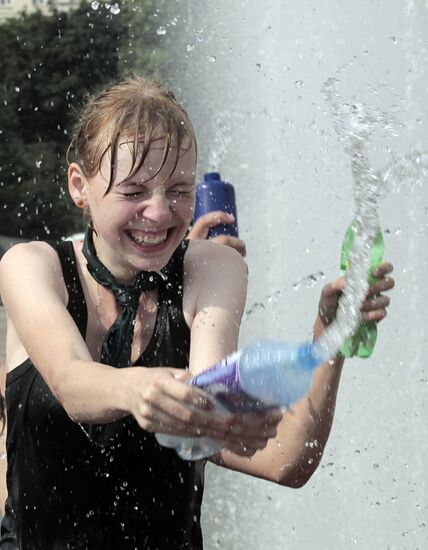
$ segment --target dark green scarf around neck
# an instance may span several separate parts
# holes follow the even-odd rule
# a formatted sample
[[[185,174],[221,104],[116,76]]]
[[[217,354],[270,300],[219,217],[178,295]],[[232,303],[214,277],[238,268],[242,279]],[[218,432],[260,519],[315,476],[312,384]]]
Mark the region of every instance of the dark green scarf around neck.
[[[117,283],[113,275],[98,258],[96,252],[93,241],[93,229],[90,225],[85,234],[82,252],[87,260],[87,269],[95,281],[111,291],[114,295],[117,303],[122,311],[107,333],[102,346],[100,362],[115,367],[128,367],[131,363],[131,354],[135,323],[141,292],[156,288],[159,284],[162,277],[159,272],[142,272],[137,275],[132,285],[121,284]]]

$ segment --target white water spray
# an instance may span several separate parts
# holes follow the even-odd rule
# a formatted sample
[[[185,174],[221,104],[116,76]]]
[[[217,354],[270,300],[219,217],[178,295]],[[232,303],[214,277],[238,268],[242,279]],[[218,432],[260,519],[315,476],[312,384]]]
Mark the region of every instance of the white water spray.
[[[344,148],[351,158],[354,187],[355,215],[357,232],[349,259],[349,267],[346,274],[346,286],[340,299],[336,318],[314,345],[316,353],[327,359],[332,359],[348,337],[354,333],[360,321],[360,308],[368,289],[367,275],[370,264],[371,251],[376,236],[380,230],[378,207],[378,200],[382,190],[395,187],[398,192],[405,182],[407,188],[416,186],[428,173],[428,154],[415,151],[405,155],[390,152],[394,159],[383,171],[377,171],[370,165],[368,147],[373,133],[379,130],[389,136],[399,136],[398,129],[404,126],[394,120],[393,116],[373,107],[360,103],[349,104],[342,101],[336,89],[336,79],[330,78],[325,83],[322,90],[331,108],[335,129]]]

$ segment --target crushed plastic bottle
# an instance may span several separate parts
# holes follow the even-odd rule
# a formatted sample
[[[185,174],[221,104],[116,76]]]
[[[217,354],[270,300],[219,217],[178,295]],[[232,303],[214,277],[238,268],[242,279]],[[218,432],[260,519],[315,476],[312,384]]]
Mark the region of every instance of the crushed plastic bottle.
[[[256,342],[226,358],[218,364],[194,377],[191,381],[191,385],[203,389],[213,397],[218,411],[222,413],[256,411],[261,411],[274,407],[288,408],[294,403],[303,398],[310,388],[313,372],[325,359],[319,355],[318,348],[310,343],[295,345],[279,341],[266,340]],[[163,446],[175,449],[181,458],[188,460],[197,460],[213,455],[223,447],[218,441],[208,438],[186,438],[164,434],[156,434],[157,441]]]

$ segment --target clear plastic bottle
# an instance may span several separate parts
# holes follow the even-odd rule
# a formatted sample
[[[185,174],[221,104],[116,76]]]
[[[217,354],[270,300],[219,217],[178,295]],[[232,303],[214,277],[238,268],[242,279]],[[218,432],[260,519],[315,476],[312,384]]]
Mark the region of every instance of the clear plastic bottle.
[[[310,388],[313,370],[324,360],[316,351],[315,346],[309,343],[294,345],[283,342],[266,340],[257,342],[229,356],[218,364],[199,374],[191,380],[191,384],[204,390],[213,396],[218,411],[225,413],[231,412],[236,413],[250,411],[264,410],[273,407],[289,407],[304,396]],[[222,447],[218,442],[209,438],[186,438],[161,434],[156,434],[157,441],[164,446],[175,449],[181,458],[188,460],[195,460],[207,457],[219,451]]]
[[[374,322],[360,323],[354,334],[347,338],[340,350],[341,354],[345,357],[357,356],[361,358],[367,358],[371,356],[377,339],[377,324]],[[379,230],[375,238],[372,249],[370,261],[369,280],[370,284],[374,282],[373,272],[383,260],[384,256],[384,241],[382,232]],[[343,275],[348,267],[348,261],[357,231],[357,225],[355,219],[347,230],[344,239],[341,252],[341,269]]]

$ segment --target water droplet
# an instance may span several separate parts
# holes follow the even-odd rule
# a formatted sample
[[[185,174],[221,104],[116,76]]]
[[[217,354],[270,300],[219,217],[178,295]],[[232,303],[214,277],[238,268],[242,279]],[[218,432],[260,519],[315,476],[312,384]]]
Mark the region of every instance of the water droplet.
[[[390,39],[394,45],[398,43],[397,38],[394,36],[390,36]]]
[[[37,168],[40,168],[42,163],[42,160],[38,160],[37,162],[36,160],[36,164],[35,162]]]
[[[113,13],[111,14],[116,15],[120,13],[120,11],[121,11],[118,3],[116,3],[110,7],[110,13]]]
[[[264,304],[260,302],[254,302],[251,307],[245,312],[247,317],[252,314],[256,311],[260,310],[264,310],[265,308]]]
[[[17,86],[14,88],[17,93],[20,92],[20,88]]]
[[[160,35],[165,35],[167,33],[167,29],[164,27],[162,26],[157,29],[156,34],[162,36]]]
[[[294,86],[295,84],[295,88],[301,88],[303,85],[303,80],[296,80]]]
[[[325,279],[325,275],[323,271],[318,271],[314,273],[304,277],[293,284],[293,290],[296,290],[302,286],[306,288],[310,288],[312,287],[321,280]]]
[[[211,55],[208,56],[208,60],[210,63],[214,63],[216,61],[216,57]]]
[[[97,10],[99,7],[100,3],[96,0],[95,0],[91,2],[91,7],[93,10]]]
[[[194,47],[195,47],[194,44],[187,44],[186,49],[187,52],[193,51]]]

